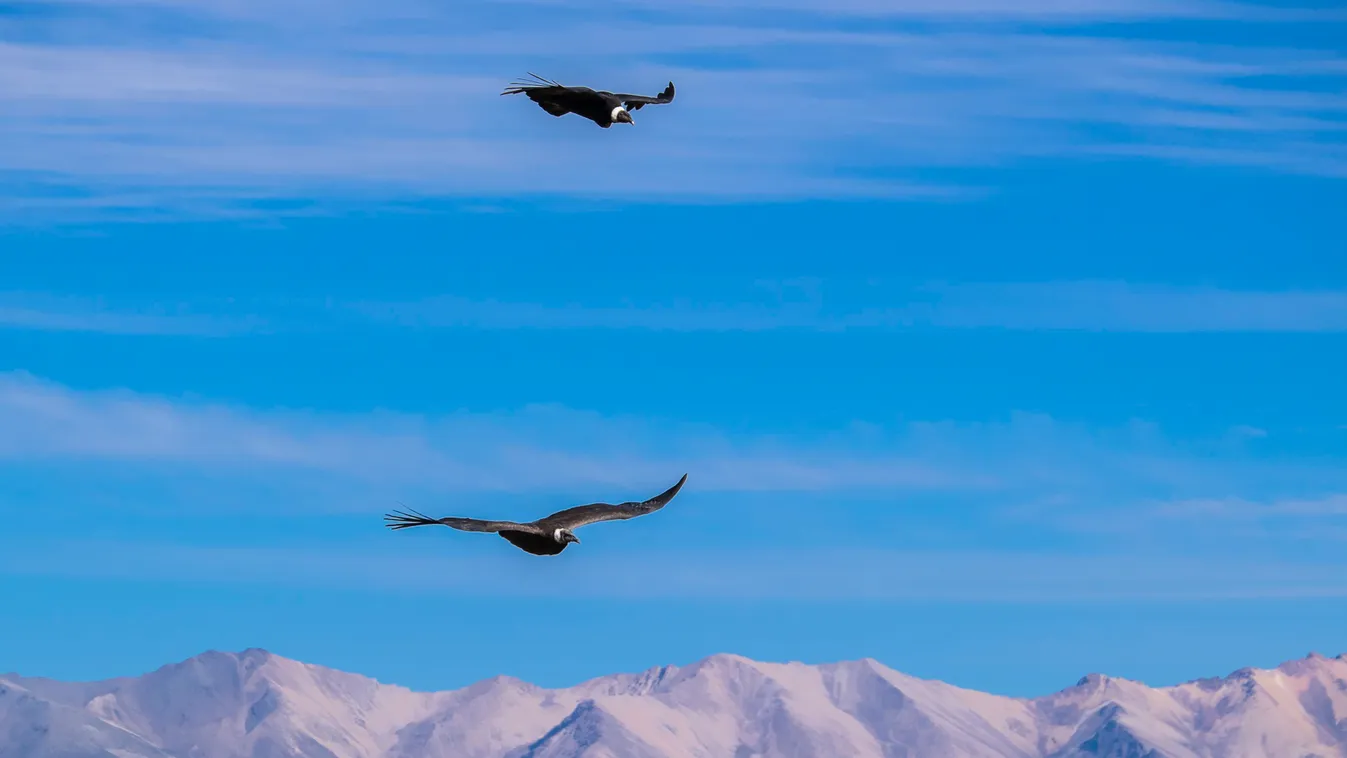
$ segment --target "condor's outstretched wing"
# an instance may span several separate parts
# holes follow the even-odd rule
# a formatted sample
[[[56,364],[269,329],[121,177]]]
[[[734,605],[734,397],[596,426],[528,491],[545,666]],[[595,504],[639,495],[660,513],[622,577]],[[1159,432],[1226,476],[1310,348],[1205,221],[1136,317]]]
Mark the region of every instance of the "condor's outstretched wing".
[[[638,110],[648,104],[666,104],[673,101],[675,94],[674,84],[670,81],[665,90],[659,95],[655,97],[627,94],[614,94],[615,97],[622,101],[624,107],[630,111]]]
[[[534,522],[546,533],[557,528],[573,529],[589,524],[603,521],[628,519],[650,513],[661,509],[676,495],[687,479],[685,474],[676,484],[664,492],[646,501],[615,504],[598,503],[573,507],[556,513]]]
[[[463,531],[480,532],[519,531],[539,534],[545,533],[534,525],[505,521],[490,521],[467,518],[451,517],[433,519],[413,511],[389,513],[385,516],[386,526],[395,530],[424,525],[443,525]]]

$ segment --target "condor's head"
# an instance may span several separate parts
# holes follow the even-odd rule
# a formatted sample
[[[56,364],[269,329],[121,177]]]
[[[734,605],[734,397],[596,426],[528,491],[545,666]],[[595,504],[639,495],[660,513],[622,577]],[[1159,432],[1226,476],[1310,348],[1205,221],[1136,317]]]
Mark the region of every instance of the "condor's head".
[[[559,528],[554,530],[553,535],[553,539],[558,543],[564,545],[570,543],[580,543],[578,539],[569,529]]]
[[[613,109],[611,116],[612,123],[623,123],[634,124],[634,121],[630,113],[623,106],[619,106]]]

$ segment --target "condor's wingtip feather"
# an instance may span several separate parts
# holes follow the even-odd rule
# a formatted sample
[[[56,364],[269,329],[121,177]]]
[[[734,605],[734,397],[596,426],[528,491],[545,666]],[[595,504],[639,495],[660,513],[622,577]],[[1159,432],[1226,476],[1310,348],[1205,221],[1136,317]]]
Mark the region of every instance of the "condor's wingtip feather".
[[[527,72],[527,76],[532,78],[532,81],[523,81],[517,80],[509,83],[501,95],[507,95],[525,93],[533,89],[552,87],[562,87],[561,83],[540,76],[532,72]]]
[[[533,81],[525,81],[517,80],[511,83],[512,86],[528,87],[545,86],[563,86],[558,82],[538,75],[532,72],[527,72],[527,76]]]
[[[532,72],[528,72],[529,76],[532,76],[536,80],[550,86],[563,86],[558,82],[538,75]]]
[[[435,524],[439,522],[410,509],[404,511],[394,511],[385,515],[386,526],[395,530],[414,526]]]
[[[671,500],[679,491],[685,483],[687,479],[686,472],[677,483],[664,492],[647,501],[649,503],[666,503]]]

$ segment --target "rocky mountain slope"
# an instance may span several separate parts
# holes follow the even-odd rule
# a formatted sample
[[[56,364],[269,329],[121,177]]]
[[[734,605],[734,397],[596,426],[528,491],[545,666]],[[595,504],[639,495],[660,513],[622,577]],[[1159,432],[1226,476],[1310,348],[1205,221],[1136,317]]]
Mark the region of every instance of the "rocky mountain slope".
[[[238,654],[210,652],[139,677],[91,683],[71,683],[0,675],[0,757],[13,758],[800,758],[1322,758],[1347,758],[1347,657],[1310,656],[1270,670],[1245,669],[1228,676],[1161,688],[1092,674],[1057,694],[1035,699],[1006,698],[906,676],[871,660],[822,665],[760,663],[732,655],[717,655],[691,665],[602,677],[568,689],[548,690],[502,676],[454,692],[424,693],[250,649]]]

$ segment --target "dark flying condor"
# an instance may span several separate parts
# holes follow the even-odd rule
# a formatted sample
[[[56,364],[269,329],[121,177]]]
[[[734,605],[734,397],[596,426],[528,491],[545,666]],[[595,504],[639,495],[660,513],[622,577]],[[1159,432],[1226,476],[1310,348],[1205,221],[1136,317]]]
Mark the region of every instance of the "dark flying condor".
[[[635,111],[649,104],[666,104],[674,100],[675,90],[672,81],[659,96],[655,97],[597,91],[587,87],[570,87],[529,73],[534,82],[513,82],[501,95],[525,94],[547,112],[557,117],[573,113],[584,117],[607,129],[614,123],[634,124],[630,111]]]
[[[388,528],[396,530],[415,526],[440,524],[464,531],[496,533],[520,549],[535,555],[558,555],[571,543],[580,543],[572,530],[588,524],[604,521],[629,519],[659,510],[672,500],[687,479],[686,473],[676,484],[661,494],[642,502],[628,502],[616,505],[601,503],[576,506],[528,523],[493,521],[454,517],[433,519],[414,512],[396,512],[385,515]]]

